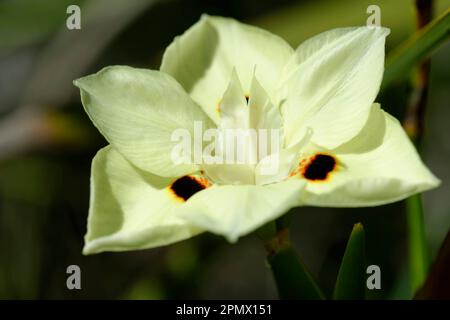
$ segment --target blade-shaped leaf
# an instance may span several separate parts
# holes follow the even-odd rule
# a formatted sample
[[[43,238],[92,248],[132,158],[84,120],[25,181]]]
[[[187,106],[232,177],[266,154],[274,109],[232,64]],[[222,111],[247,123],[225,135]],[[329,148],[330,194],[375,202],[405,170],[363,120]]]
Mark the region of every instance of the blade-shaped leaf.
[[[334,291],[333,298],[339,300],[360,299],[364,299],[365,289],[365,234],[364,229],[361,223],[354,224],[354,226],[347,245],[341,264],[337,278]]]
[[[308,272],[291,246],[282,249],[274,255],[268,258],[277,286],[280,298],[285,299],[319,300],[324,299],[324,296],[310,274]]]
[[[435,50],[449,39],[450,35],[450,8],[440,16],[435,19],[424,28],[418,31],[410,38],[391,53],[387,57],[384,77],[382,85],[382,88],[389,86],[393,81],[401,78],[407,76],[414,66],[426,58]]]

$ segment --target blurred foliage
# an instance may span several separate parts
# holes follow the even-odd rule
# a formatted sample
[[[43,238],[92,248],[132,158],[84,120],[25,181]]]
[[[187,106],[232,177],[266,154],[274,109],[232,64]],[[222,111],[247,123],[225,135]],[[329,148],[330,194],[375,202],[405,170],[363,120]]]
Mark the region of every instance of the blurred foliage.
[[[450,8],[438,17],[424,29],[416,31],[413,35],[393,52],[390,53],[386,62],[386,71],[383,80],[382,89],[390,85],[392,81],[405,77],[411,72],[415,65],[426,58],[441,45],[445,44],[448,40],[450,36]]]
[[[0,3],[0,46],[3,48],[10,48],[28,45],[36,44],[45,40],[65,23],[66,16],[64,15],[68,6],[72,4],[80,5],[84,1],[76,0],[58,0],[60,1],[48,0],[33,1],[25,0],[5,0]]]
[[[265,262],[264,248],[255,236],[247,236],[234,246],[219,237],[207,234],[163,248],[125,253],[104,253],[87,257],[81,255],[88,207],[90,162],[98,149],[106,144],[83,112],[77,92],[70,82],[75,78],[93,72],[106,65],[121,64],[158,69],[163,50],[173,39],[196,21],[202,13],[230,16],[268,29],[284,38],[295,47],[308,37],[334,27],[366,24],[368,4],[378,4],[381,9],[381,23],[392,30],[388,43],[388,51],[411,34],[414,29],[412,0],[297,0],[191,0],[117,1],[91,0],[77,1],[55,0],[2,0],[0,4],[0,150],[0,298],[88,299],[99,298],[127,299],[192,298],[275,298],[276,292],[274,282]],[[291,231],[293,244],[327,296],[331,296],[351,227],[356,222],[361,221],[365,227],[367,264],[379,264],[382,274],[382,290],[368,291],[368,298],[410,298],[406,270],[406,225],[403,202],[374,208],[354,209],[300,208],[293,210]],[[450,147],[448,120],[450,116],[448,107],[450,78],[450,47],[448,43],[432,56],[431,84],[423,154],[431,169],[444,182],[441,187],[424,195],[427,235],[434,257],[450,225],[449,169]],[[400,119],[404,113],[410,88],[407,79],[388,87],[378,98],[385,109]],[[82,12],[82,30],[68,31],[65,26],[67,4],[80,4]],[[66,289],[66,267],[72,264],[80,265],[82,272],[82,291]],[[450,0],[436,1],[436,14],[450,7]]]

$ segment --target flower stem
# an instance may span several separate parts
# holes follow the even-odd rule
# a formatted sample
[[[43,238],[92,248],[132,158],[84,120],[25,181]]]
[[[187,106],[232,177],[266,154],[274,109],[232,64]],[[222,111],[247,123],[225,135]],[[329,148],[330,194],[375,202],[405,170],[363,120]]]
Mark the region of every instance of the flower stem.
[[[428,249],[425,236],[423,211],[421,199],[421,195],[416,195],[407,199],[406,202],[407,215],[409,239],[409,258],[410,280],[412,293],[419,289],[425,280],[427,275],[429,264],[429,260]]]
[[[408,227],[410,281],[412,293],[419,289],[426,277],[429,266],[429,254],[425,235],[424,224],[424,217],[421,196],[419,194],[411,197],[406,200],[407,221]],[[427,99],[430,68],[430,60],[425,60],[419,67],[414,81],[412,94],[403,125],[409,136],[420,152],[424,129],[424,122]],[[422,29],[431,20],[433,0],[416,0],[417,29]]]
[[[289,239],[289,232],[287,227],[278,231],[276,235],[271,240],[267,241],[265,245],[268,257],[268,261],[271,267],[278,291],[281,299],[301,299],[314,300],[325,299],[323,294],[301,261],[293,248]]]

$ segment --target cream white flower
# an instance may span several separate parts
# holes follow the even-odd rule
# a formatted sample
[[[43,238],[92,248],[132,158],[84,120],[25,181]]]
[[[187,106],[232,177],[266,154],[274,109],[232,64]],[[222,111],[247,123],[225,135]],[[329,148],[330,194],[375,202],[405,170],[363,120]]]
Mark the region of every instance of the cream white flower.
[[[294,50],[280,38],[266,31],[226,18],[203,16],[201,20],[174,41],[165,52],[160,71],[147,70],[121,66],[108,67],[95,74],[76,80],[86,112],[110,145],[99,151],[92,164],[90,209],[84,253],[150,248],[185,239],[204,231],[220,234],[233,241],[281,215],[293,207],[304,205],[342,207],[374,206],[403,199],[411,195],[437,186],[439,182],[425,166],[397,120],[382,110],[375,102],[384,70],[384,47],[388,29],[377,27],[357,27],[332,30],[311,38]],[[282,132],[281,149],[263,158],[257,159],[257,163],[196,165],[192,163],[174,164],[170,156],[175,143],[171,138],[171,132],[182,127],[192,132],[195,121],[201,121],[205,128],[231,128],[278,129]],[[273,175],[262,174],[262,163],[271,161],[274,156],[279,160],[279,170]]]

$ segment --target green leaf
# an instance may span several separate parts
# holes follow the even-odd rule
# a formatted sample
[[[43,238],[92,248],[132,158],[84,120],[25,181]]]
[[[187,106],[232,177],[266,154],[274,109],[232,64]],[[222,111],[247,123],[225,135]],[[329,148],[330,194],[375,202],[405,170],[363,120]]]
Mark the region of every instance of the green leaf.
[[[422,61],[430,55],[435,50],[449,39],[450,35],[450,8],[440,16],[435,19],[424,28],[418,31],[410,38],[405,42],[394,50],[387,58],[385,71],[382,88],[389,86],[393,81],[409,75],[412,68],[418,63]]]
[[[295,252],[293,248],[289,245],[268,258],[277,286],[280,298],[285,299],[320,300],[325,298],[323,294]]]
[[[348,242],[337,278],[334,291],[333,298],[339,300],[364,299],[365,291],[365,234],[364,229],[361,223],[354,224],[354,226]]]

